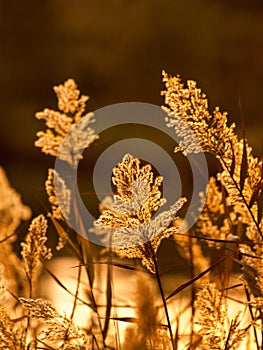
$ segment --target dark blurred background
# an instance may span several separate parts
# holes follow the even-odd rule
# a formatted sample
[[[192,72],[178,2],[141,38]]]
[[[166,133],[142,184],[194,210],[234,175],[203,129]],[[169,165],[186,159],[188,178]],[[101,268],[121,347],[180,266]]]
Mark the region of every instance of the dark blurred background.
[[[44,155],[33,146],[36,132],[43,129],[43,123],[34,119],[34,114],[45,107],[56,108],[56,100],[52,87],[70,77],[75,79],[83,93],[92,96],[87,106],[91,111],[113,103],[131,101],[140,101],[161,105],[163,101],[160,92],[163,88],[161,81],[161,70],[165,69],[172,74],[180,74],[185,80],[190,78],[196,80],[208,96],[211,108],[217,105],[229,112],[230,120],[241,126],[240,99],[246,122],[247,137],[258,156],[261,152],[263,129],[262,123],[263,117],[263,4],[262,0],[186,0],[182,1],[168,0],[31,0],[0,0],[0,69],[1,83],[0,87],[1,105],[0,134],[0,164],[4,167],[13,186],[22,194],[24,202],[30,205],[35,213],[42,211],[47,199],[43,187],[48,168],[54,164],[54,159]]]

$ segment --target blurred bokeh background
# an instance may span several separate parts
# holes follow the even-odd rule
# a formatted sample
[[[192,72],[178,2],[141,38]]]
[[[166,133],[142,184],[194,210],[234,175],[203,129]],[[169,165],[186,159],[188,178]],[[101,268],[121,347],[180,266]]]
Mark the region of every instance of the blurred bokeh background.
[[[47,168],[54,164],[54,158],[45,156],[33,146],[37,131],[43,129],[43,124],[34,118],[34,114],[45,107],[56,108],[56,100],[52,87],[71,77],[75,79],[81,91],[91,97],[88,107],[91,111],[110,104],[129,101],[139,101],[161,105],[163,101],[160,92],[163,88],[161,81],[162,68],[172,74],[179,74],[185,79],[196,79],[209,98],[211,108],[217,105],[229,112],[230,120],[241,126],[240,99],[246,122],[247,136],[257,155],[261,153],[263,111],[262,107],[263,93],[263,2],[259,0],[191,0],[178,1],[172,0],[27,0],[0,0],[0,97],[1,101],[0,118],[0,164],[4,167],[13,186],[22,194],[24,202],[30,205],[35,213],[42,211],[46,198],[43,186],[47,173]]]

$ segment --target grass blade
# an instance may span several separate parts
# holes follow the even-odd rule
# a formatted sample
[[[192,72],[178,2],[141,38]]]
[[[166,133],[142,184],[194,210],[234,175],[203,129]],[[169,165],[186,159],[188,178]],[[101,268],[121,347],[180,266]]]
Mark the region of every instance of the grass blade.
[[[245,139],[244,138],[243,143],[244,143],[243,148],[242,160],[240,172],[240,187],[241,191],[243,191],[246,177],[247,177],[248,166],[247,157],[247,148]]]
[[[110,264],[108,264],[107,267],[107,279],[106,298],[106,309],[105,322],[103,330],[103,335],[105,340],[108,332],[111,310],[112,304],[112,299],[111,274]]]
[[[52,271],[43,264],[43,266],[46,271],[54,280],[57,284],[69,294],[74,297],[75,295],[75,293],[71,292],[56,276]],[[97,311],[92,303],[93,302],[89,303],[78,297],[77,296],[77,300],[91,308],[93,311]]]
[[[185,283],[180,286],[176,289],[167,297],[166,296],[166,301],[168,300],[186,288],[202,277],[213,269],[217,266],[224,262],[225,261],[231,257],[229,256],[227,256],[225,257],[216,263],[212,265],[207,269],[202,272],[192,279]]]
[[[243,191],[246,177],[247,177],[248,167],[247,151],[247,147],[245,135],[245,130],[244,123],[242,124],[243,132],[243,146],[242,159],[240,171],[240,188],[241,192]]]

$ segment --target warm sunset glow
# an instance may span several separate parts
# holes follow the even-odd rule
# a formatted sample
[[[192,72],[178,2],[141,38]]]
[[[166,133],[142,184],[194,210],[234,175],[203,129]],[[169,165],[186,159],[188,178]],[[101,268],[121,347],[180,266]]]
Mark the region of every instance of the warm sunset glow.
[[[98,350],[108,349],[119,350],[258,350],[262,348],[263,270],[263,160],[255,157],[243,131],[243,138],[238,137],[234,124],[229,126],[227,114],[216,107],[211,113],[207,98],[195,81],[189,80],[184,84],[179,76],[171,76],[163,72],[165,113],[163,123],[181,138],[174,153],[182,152],[192,167],[195,161],[191,156],[205,152],[214,156],[218,163],[217,173],[205,182],[204,191],[198,191],[193,203],[191,196],[182,193],[169,204],[168,209],[162,210],[167,203],[162,186],[165,178],[155,173],[153,164],[126,152],[111,170],[112,193],[100,201],[97,218],[92,216],[92,227],[88,227],[87,211],[78,195],[77,167],[85,149],[94,147],[99,136],[89,124],[96,122],[92,113],[85,113],[87,96],[81,95],[74,80],[70,79],[54,88],[58,101],[58,111],[47,109],[36,114],[36,118],[45,120],[45,131],[38,131],[35,144],[44,153],[55,157],[60,166],[48,169],[45,187],[50,207],[47,213],[35,216],[27,226],[27,232],[20,240],[18,231],[22,221],[30,219],[30,209],[24,205],[19,195],[10,185],[4,170],[0,169],[0,349],[17,350],[27,349]],[[193,172],[193,189],[206,177],[201,170],[197,175]],[[161,252],[161,243],[175,247],[173,253]],[[56,236],[56,248],[50,249],[48,235]],[[93,241],[94,236],[101,238],[100,245]],[[18,243],[18,255],[14,243]],[[173,263],[169,263],[170,258],[175,258]],[[194,222],[187,222],[190,216]]]

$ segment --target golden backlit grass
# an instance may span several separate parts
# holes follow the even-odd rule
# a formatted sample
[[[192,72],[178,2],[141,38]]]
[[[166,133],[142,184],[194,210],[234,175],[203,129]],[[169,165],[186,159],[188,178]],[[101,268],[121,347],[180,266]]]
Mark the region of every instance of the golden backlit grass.
[[[30,209],[23,204],[19,195],[10,185],[2,167],[0,171],[0,242],[1,246],[0,265],[0,349],[102,349],[144,350],[165,349],[221,349],[262,349],[263,267],[262,245],[263,241],[263,173],[262,160],[255,157],[246,139],[244,127],[242,140],[235,132],[235,125],[227,126],[227,115],[216,108],[210,113],[207,98],[194,81],[182,83],[181,79],[163,73],[166,122],[181,137],[181,141],[175,151],[186,155],[203,151],[213,154],[218,162],[218,174],[209,179],[206,193],[200,193],[204,206],[193,228],[185,232],[185,222],[181,216],[188,198],[175,198],[169,209],[158,214],[158,210],[165,202],[161,192],[162,176],[155,176],[150,164],[143,165],[139,159],[127,153],[113,170],[112,182],[116,190],[114,198],[107,198],[100,204],[100,215],[94,223],[94,228],[86,228],[82,222],[83,235],[88,229],[112,243],[99,251],[93,244],[73,230],[67,219],[73,212],[77,220],[81,221],[72,193],[65,182],[54,169],[49,169],[45,185],[51,208],[47,215],[41,214],[33,219],[21,244],[21,257],[13,252],[13,244],[16,239],[16,231],[22,220],[30,219]],[[85,113],[88,97],[81,95],[74,80],[70,79],[54,88],[58,98],[58,111],[47,109],[36,114],[36,118],[45,120],[46,130],[38,132],[36,144],[44,153],[57,157],[61,143],[69,131],[83,118],[88,118],[89,123],[93,121],[92,113]],[[160,268],[157,253],[162,240],[168,240],[176,244],[180,258],[190,267],[190,278],[178,281],[180,271],[172,267],[167,273]],[[71,253],[74,263],[71,269],[73,276],[70,283],[55,271],[56,261],[47,245],[47,227],[56,231],[58,238],[57,250],[62,250],[66,246]],[[87,147],[99,137],[89,125],[84,136],[79,134],[77,139],[69,138],[68,148],[74,145],[75,152],[62,156],[62,160],[72,167],[82,158],[80,150]],[[42,285],[46,278],[69,297],[65,312],[52,304],[52,295]],[[132,288],[128,283],[121,291],[117,287],[116,270],[125,273],[125,279],[132,281]],[[194,133],[195,137],[189,137],[188,126]],[[78,318],[79,309],[84,317]]]

